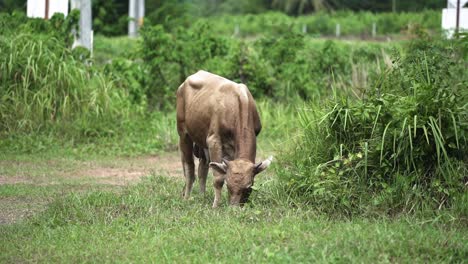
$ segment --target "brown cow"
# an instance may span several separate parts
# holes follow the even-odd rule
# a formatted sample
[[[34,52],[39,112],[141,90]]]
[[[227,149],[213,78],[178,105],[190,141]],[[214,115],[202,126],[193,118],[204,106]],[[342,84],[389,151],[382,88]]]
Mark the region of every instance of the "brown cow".
[[[194,165],[194,155],[200,159],[198,170],[198,175],[200,183],[200,191],[204,194],[206,187],[206,179],[208,171],[208,164],[213,170],[215,195],[213,207],[217,207],[221,199],[221,190],[226,179],[231,205],[242,205],[248,200],[254,180],[254,176],[264,170],[270,165],[272,157],[255,165],[256,149],[256,137],[262,128],[254,99],[245,85],[236,83],[217,75],[204,71],[199,71],[187,78],[177,91],[177,128],[180,139],[179,143],[182,163],[186,180],[183,196],[188,199],[192,189],[195,178]]]

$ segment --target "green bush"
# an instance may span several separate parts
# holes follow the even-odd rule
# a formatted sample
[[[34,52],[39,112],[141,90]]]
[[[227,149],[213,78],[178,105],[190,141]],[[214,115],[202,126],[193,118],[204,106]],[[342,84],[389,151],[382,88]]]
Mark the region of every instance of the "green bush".
[[[211,25],[201,22],[187,29],[178,28],[169,32],[162,26],[145,27],[142,33],[142,43],[141,56],[148,75],[157,76],[150,79],[149,86],[146,91],[150,106],[156,109],[162,109],[173,106],[175,90],[187,77],[200,69],[210,71],[237,82],[241,82],[247,84],[255,98],[269,97],[279,101],[293,101],[298,97],[304,99],[309,99],[329,93],[334,79],[341,81],[345,87],[356,71],[358,65],[369,65],[363,71],[364,79],[380,69],[384,68],[384,55],[392,50],[391,45],[343,43],[332,41],[313,41],[301,34],[291,32],[285,33],[278,37],[264,37],[252,41],[233,38],[220,37],[213,33]]]
[[[167,139],[158,139],[149,135],[164,135],[164,128],[157,126],[146,126],[142,129],[143,124],[151,123],[150,119],[156,115],[146,115],[145,81],[146,77],[138,64],[121,59],[117,59],[102,68],[93,64],[89,51],[83,48],[70,49],[73,14],[64,20],[62,16],[58,15],[49,20],[27,19],[23,14],[1,15],[2,35],[0,39],[0,132],[0,148],[4,151],[28,152],[44,150],[56,145],[72,146],[82,143],[88,144],[88,148],[96,150],[95,145],[116,152],[148,152],[151,146],[160,149],[166,147],[165,142],[173,142]],[[167,125],[173,124],[159,117],[154,120]],[[136,141],[146,142],[144,146],[138,145]],[[115,144],[116,137],[123,144]],[[150,138],[153,140],[140,140],[143,138]],[[136,127],[139,133],[133,132]]]
[[[4,37],[15,36],[20,33],[29,34],[34,34],[34,38],[46,40],[51,38],[55,38],[65,46],[70,47],[73,41],[73,36],[72,31],[78,29],[79,11],[74,10],[65,18],[63,14],[59,13],[54,14],[49,20],[47,20],[36,18],[28,18],[24,13],[18,12],[13,12],[11,15],[6,13],[0,13],[0,36]]]
[[[459,208],[466,204],[465,188],[467,169],[467,153],[468,113],[466,108],[468,80],[466,72],[466,61],[461,52],[459,45],[451,42],[421,40],[412,44],[406,52],[406,56],[396,59],[390,71],[382,73],[376,81],[373,88],[365,91],[357,101],[342,96],[329,101],[325,110],[303,111],[301,115],[303,135],[295,150],[285,158],[285,165],[278,168],[278,174],[282,176],[291,194],[299,196],[323,210],[331,212],[358,213],[369,212],[371,208],[389,213],[408,212],[430,208]]]
[[[36,40],[33,35],[24,34],[8,40],[0,40],[0,63],[2,71],[0,78],[0,112],[2,116],[0,131],[8,134],[16,132],[37,132],[58,124],[55,128],[66,130],[77,125],[85,135],[96,125],[102,124],[104,120],[113,119],[120,115],[121,109],[128,107],[127,101],[123,93],[116,89],[104,75],[94,72],[80,61],[74,59],[70,50],[66,49],[57,39],[43,40]]]
[[[124,35],[127,33],[128,23],[129,18],[127,17],[129,7],[128,5],[128,1],[104,0],[92,0],[93,28],[95,34],[100,34],[110,36]]]
[[[184,81],[186,77],[200,69],[210,60],[217,57],[222,57],[226,56],[229,48],[227,41],[210,33],[208,24],[204,23],[197,23],[187,31],[180,28],[173,33],[166,32],[161,25],[150,27],[146,27],[142,32],[143,43],[142,43],[141,56],[150,74],[156,75],[156,78],[151,78],[149,85],[147,94],[151,105],[157,109],[161,109],[172,105],[175,100],[175,92],[178,86]]]
[[[140,112],[144,113],[147,109],[146,110],[147,102],[147,91],[149,79],[146,69],[141,63],[138,63],[131,60],[117,57],[118,58],[113,59],[112,62],[104,65],[104,71],[113,81],[113,85],[118,88],[127,93],[128,93],[129,99],[132,104],[140,108]]]

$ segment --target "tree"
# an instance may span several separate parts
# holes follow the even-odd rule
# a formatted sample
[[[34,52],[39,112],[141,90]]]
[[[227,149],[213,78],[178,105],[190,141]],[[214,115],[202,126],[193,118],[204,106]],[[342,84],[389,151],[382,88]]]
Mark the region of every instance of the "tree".
[[[21,9],[26,10],[27,0],[0,0],[0,10],[5,12],[9,12],[10,13],[16,10],[20,10]]]
[[[319,11],[327,9],[329,6],[328,0],[272,0],[270,6],[274,9],[278,9],[292,15],[299,15],[313,11]]]

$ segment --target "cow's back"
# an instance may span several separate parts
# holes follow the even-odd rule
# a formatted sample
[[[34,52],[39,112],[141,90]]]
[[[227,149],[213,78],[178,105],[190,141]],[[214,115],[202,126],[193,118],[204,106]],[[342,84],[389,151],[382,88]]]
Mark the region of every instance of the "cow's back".
[[[240,111],[247,111],[246,115],[252,115],[250,126],[255,130],[255,135],[260,132],[261,125],[253,98],[245,85],[238,84],[222,77],[205,71],[200,71],[188,77],[184,83],[180,86],[177,92],[177,122],[179,134],[183,133],[187,133],[195,143],[206,148],[206,139],[210,133],[218,133],[222,137],[234,132],[240,116]],[[242,107],[240,104],[242,96],[248,103],[248,107]]]

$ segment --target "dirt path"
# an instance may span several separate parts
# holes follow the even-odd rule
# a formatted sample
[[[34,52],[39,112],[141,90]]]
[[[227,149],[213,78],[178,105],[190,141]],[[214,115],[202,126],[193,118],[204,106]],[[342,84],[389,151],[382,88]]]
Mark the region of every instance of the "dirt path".
[[[81,160],[57,159],[33,162],[31,161],[20,161],[12,160],[0,161],[0,185],[9,184],[20,184],[51,185],[66,182],[88,182],[93,181],[99,184],[124,185],[138,181],[141,177],[156,173],[173,177],[182,177],[182,169],[180,165],[180,160],[178,152],[170,152],[155,156],[123,157],[95,160],[79,161]]]
[[[118,158],[108,163],[90,163],[86,169],[79,169],[68,174],[67,177],[90,177],[95,179],[97,183],[116,185],[125,185],[137,182],[143,177],[155,173],[172,177],[182,177],[183,173],[178,152],[171,152],[156,156],[144,156],[133,158]]]
[[[179,153],[174,151],[151,156],[127,157],[98,157],[83,160],[75,157],[59,157],[48,158],[33,156],[22,158],[16,157],[0,161],[0,224],[10,224],[35,214],[46,208],[48,204],[58,196],[62,196],[72,192],[80,192],[92,189],[117,189],[123,186],[137,183],[144,177],[152,175],[159,175],[178,178],[183,180],[183,172],[180,160]],[[263,152],[260,156],[267,156]],[[196,167],[198,162],[196,158]]]
[[[78,192],[87,190],[91,188],[106,189],[113,189],[130,184],[138,183],[141,178],[154,174],[183,178],[179,155],[176,151],[153,156],[100,158],[93,160],[83,160],[59,157],[48,159],[19,160],[15,159],[7,160],[0,160],[0,225],[13,223],[38,213],[46,208],[48,203],[54,200],[56,196],[61,196],[71,192]]]

